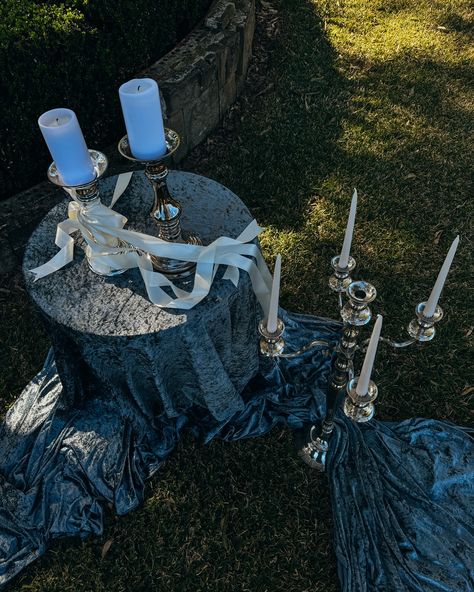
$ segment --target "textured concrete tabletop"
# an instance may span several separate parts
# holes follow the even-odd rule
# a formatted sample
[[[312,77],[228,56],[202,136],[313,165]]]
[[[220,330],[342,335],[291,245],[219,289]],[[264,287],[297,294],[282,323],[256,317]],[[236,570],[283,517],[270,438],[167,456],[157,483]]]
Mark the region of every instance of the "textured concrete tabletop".
[[[219,273],[208,297],[193,309],[185,311],[158,308],[149,301],[138,269],[130,270],[121,275],[111,278],[98,276],[89,270],[81,245],[76,241],[74,261],[60,270],[35,282],[29,270],[42,264],[51,258],[59,249],[54,242],[57,223],[67,218],[67,198],[48,213],[31,236],[26,249],[23,266],[28,290],[30,295],[46,316],[55,322],[79,332],[107,336],[125,336],[142,335],[178,326],[194,320],[212,319],[216,305],[228,306],[239,290],[252,290],[246,273],[242,273],[238,289],[229,281],[220,279],[224,270]],[[229,190],[215,181],[190,173],[171,171],[168,178],[171,192],[183,205],[182,227],[200,234],[204,244],[208,244],[220,236],[237,237],[253,218],[240,199]],[[153,234],[153,222],[149,216],[153,198],[152,189],[142,172],[135,172],[129,186],[113,209],[128,217],[127,228]],[[116,182],[116,176],[102,180],[101,185],[101,197],[104,204],[109,204]],[[189,290],[191,286],[188,279],[188,284],[180,282],[182,286]]]

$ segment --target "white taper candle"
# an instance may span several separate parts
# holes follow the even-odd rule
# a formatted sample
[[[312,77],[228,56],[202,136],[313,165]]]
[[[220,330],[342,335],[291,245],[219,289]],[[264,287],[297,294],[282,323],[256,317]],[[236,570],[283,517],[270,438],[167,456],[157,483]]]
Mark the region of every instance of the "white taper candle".
[[[383,317],[378,314],[372,333],[366,353],[361,372],[357,382],[356,393],[360,396],[367,394],[373,366],[376,354],[382,327]]]
[[[350,209],[346,230],[342,248],[340,255],[338,264],[341,269],[343,269],[347,267],[349,259],[355,221],[357,206],[357,199],[358,197],[356,188],[354,189]]]
[[[423,313],[425,317],[429,318],[433,316],[440,296],[448,274],[454,257],[459,243],[459,234],[454,240],[447,254],[444,262],[441,268],[431,293],[426,303]]]
[[[267,321],[267,331],[270,333],[275,333],[277,329],[280,284],[281,268],[281,255],[278,253],[276,260],[273,276],[272,286],[269,309]]]

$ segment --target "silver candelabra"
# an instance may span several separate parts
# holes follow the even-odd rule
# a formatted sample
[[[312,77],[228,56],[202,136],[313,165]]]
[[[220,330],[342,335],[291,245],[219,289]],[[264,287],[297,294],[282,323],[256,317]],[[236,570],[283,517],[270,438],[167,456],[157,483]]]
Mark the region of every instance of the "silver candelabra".
[[[366,394],[360,395],[357,391],[358,376],[355,377],[353,359],[356,351],[365,349],[368,341],[360,341],[361,328],[370,323],[373,314],[369,305],[375,300],[377,293],[375,287],[366,281],[353,281],[351,275],[356,266],[356,261],[350,256],[347,267],[339,268],[339,256],[331,259],[333,273],[329,280],[329,288],[338,295],[340,314],[342,321],[342,334],[335,347],[330,342],[323,340],[313,340],[296,351],[286,351],[284,337],[285,326],[282,320],[278,319],[276,333],[268,333],[266,319],[259,323],[260,349],[262,355],[273,358],[291,358],[296,357],[320,345],[333,350],[335,354],[332,364],[326,399],[326,415],[320,427],[313,425],[307,426],[300,432],[298,454],[302,460],[310,466],[320,471],[325,471],[330,440],[334,430],[334,418],[337,410],[341,405],[346,416],[357,423],[367,422],[374,416],[375,410],[374,403],[378,393],[376,384],[371,380]],[[379,340],[397,349],[432,340],[435,335],[435,325],[444,316],[441,307],[437,306],[432,317],[424,316],[425,301],[416,306],[416,317],[408,326],[409,339],[398,342],[381,336]]]

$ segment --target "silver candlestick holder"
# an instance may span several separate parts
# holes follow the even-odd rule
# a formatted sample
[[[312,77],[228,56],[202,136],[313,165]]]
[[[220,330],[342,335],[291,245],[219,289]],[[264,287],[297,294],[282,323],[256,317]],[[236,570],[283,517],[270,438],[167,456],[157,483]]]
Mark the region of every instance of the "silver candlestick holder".
[[[47,172],[48,181],[60,187],[80,206],[81,210],[85,213],[95,205],[100,204],[100,195],[99,180],[106,172],[108,165],[108,161],[104,153],[89,149],[89,153],[94,168],[95,176],[93,180],[87,183],[73,186],[65,183],[62,178],[58,170],[55,161],[50,165]],[[101,255],[119,255],[128,250],[129,245],[120,239],[113,237],[107,238],[107,243],[100,243],[94,235],[90,234],[86,237],[88,243],[92,242],[98,246]],[[90,245],[86,244],[85,253],[90,268],[95,274],[106,276],[113,276],[123,273],[127,269],[112,269],[108,266],[98,262]]]
[[[333,349],[336,345],[326,340],[313,340],[303,345],[300,349],[291,351],[285,351],[286,344],[283,336],[285,331],[285,325],[281,318],[277,318],[277,331],[274,333],[270,333],[267,328],[267,320],[265,319],[259,322],[258,329],[260,336],[260,352],[263,356],[271,358],[279,358],[290,359],[300,356],[316,347],[323,347],[327,349]]]
[[[277,329],[274,333],[270,333],[267,328],[267,324],[266,319],[259,322],[258,329],[260,336],[260,350],[261,354],[267,357],[279,357],[282,353],[285,346],[285,342],[282,336],[285,330],[285,326],[282,320],[278,318],[277,321]]]
[[[354,377],[348,383],[346,389],[347,395],[344,401],[343,409],[346,416],[358,423],[365,423],[373,418],[375,411],[374,402],[378,395],[378,390],[376,384],[371,380],[369,381],[368,392],[364,395],[359,395],[357,392],[358,377]]]
[[[167,151],[163,156],[154,160],[142,160],[134,157],[131,151],[127,135],[122,138],[117,146],[121,155],[131,161],[143,164],[145,168],[145,175],[153,188],[154,200],[150,215],[155,224],[157,237],[168,242],[185,243],[196,245],[201,245],[202,241],[197,235],[184,231],[181,226],[182,206],[171,194],[168,187],[167,180],[169,171],[168,164],[172,157],[179,147],[180,143],[180,138],[177,132],[165,127],[165,136]],[[183,278],[193,273],[196,266],[195,262],[182,261],[150,255],[154,269],[173,279]]]
[[[431,341],[434,337],[436,332],[435,325],[437,323],[443,318],[443,309],[438,305],[436,306],[434,314],[430,317],[426,317],[424,313],[426,302],[422,302],[417,305],[415,311],[417,318],[411,321],[408,327],[408,333],[413,339],[419,342],[424,342]]]
[[[340,256],[334,256],[331,261],[331,265],[334,271],[330,277],[328,282],[330,289],[339,294],[345,293],[352,281],[351,274],[354,270],[356,266],[356,262],[353,257],[349,256],[347,267],[340,267],[339,263],[340,261]]]

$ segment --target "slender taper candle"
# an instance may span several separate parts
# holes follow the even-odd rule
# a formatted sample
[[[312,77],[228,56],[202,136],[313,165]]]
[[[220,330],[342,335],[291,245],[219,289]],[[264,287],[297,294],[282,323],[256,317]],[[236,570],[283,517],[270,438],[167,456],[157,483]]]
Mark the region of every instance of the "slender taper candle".
[[[277,331],[279,298],[281,267],[281,255],[278,253],[276,260],[273,277],[269,309],[267,321],[267,331],[270,333],[274,333]]]
[[[342,248],[340,255],[338,264],[339,268],[343,269],[347,268],[348,265],[352,240],[355,221],[357,206],[357,191],[358,190],[354,189],[350,209],[345,235]]]
[[[167,151],[159,91],[156,81],[148,78],[130,80],[122,85],[119,90],[119,94],[131,152],[137,159],[154,161],[164,155]]]
[[[426,303],[423,313],[426,318],[430,318],[433,317],[439,299],[448,274],[454,257],[459,243],[459,234],[454,240],[447,254],[444,262],[441,268],[434,286],[427,302]]]
[[[359,396],[363,396],[367,394],[373,366],[376,354],[382,327],[383,317],[378,314],[372,333],[366,353],[361,372],[357,382],[356,392]]]
[[[87,184],[95,179],[95,170],[84,139],[79,123],[75,114],[71,109],[59,108],[44,112],[38,119],[39,126],[62,180],[65,185],[76,186]]]

